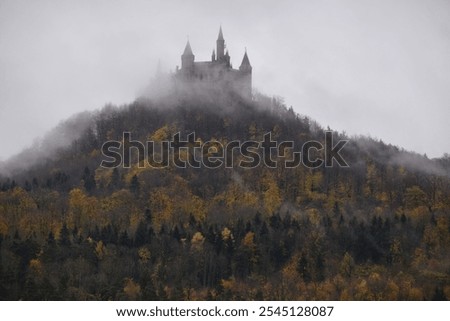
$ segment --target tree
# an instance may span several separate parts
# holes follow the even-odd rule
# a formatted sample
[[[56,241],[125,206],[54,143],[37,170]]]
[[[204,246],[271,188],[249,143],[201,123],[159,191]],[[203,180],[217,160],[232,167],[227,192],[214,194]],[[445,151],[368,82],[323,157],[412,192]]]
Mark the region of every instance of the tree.
[[[58,244],[59,243],[62,246],[68,246],[71,244],[70,239],[70,234],[69,229],[68,229],[66,224],[64,223],[60,231]]]
[[[280,206],[282,201],[281,192],[274,178],[275,177],[273,177],[269,175],[263,180],[264,190],[263,195],[265,208],[267,213],[270,214],[274,213],[279,207]]]
[[[117,168],[114,168],[112,171],[111,175],[111,179],[108,187],[113,191],[120,189],[121,185],[121,179],[120,174]]]
[[[340,264],[339,269],[340,274],[346,277],[351,277],[353,273],[355,267],[355,263],[351,255],[347,252],[346,252]]]
[[[147,228],[146,224],[142,221],[140,221],[136,230],[135,235],[135,241],[134,243],[136,247],[139,247],[145,244],[149,241],[148,237]]]
[[[297,271],[306,283],[310,282],[311,280],[311,275],[309,271],[309,266],[307,258],[305,253],[303,252],[302,252],[298,261],[297,266]]]
[[[141,286],[133,281],[133,279],[129,278],[128,277],[125,281],[125,285],[124,286],[123,291],[129,300],[134,300],[132,301],[139,299],[141,296]]]
[[[92,192],[94,189],[95,191],[96,185],[95,176],[92,174],[91,173],[88,167],[85,167],[83,175],[83,178],[84,186],[87,192]]]
[[[448,299],[444,292],[442,287],[436,287],[432,298],[433,301],[447,301]]]
[[[134,175],[131,180],[130,185],[130,191],[136,196],[138,196],[140,191],[140,184],[137,175]]]
[[[427,196],[425,192],[418,186],[414,186],[407,188],[405,194],[405,204],[406,208],[411,209],[413,209],[420,206],[427,206]]]

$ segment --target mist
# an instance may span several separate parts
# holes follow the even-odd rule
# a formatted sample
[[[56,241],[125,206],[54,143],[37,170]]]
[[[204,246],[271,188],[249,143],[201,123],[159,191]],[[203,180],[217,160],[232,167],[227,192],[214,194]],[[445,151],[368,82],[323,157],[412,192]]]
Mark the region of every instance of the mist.
[[[94,111],[109,102],[119,105],[133,101],[156,73],[158,62],[164,72],[171,72],[181,63],[180,57],[188,36],[197,61],[208,60],[217,38],[218,29],[221,24],[234,67],[239,65],[246,47],[253,69],[254,86],[264,94],[280,96],[299,113],[310,116],[322,125],[351,134],[365,134],[430,157],[438,157],[450,151],[448,120],[450,116],[448,107],[450,78],[450,4],[446,1],[425,2],[421,1],[318,1],[229,1],[226,6],[217,1],[132,1],[94,1],[61,2],[49,1],[6,1],[0,2],[0,159],[5,160],[34,144],[36,137],[42,137],[62,120],[81,111]]]
[[[7,160],[0,163],[0,175],[9,176],[27,169],[35,165],[44,163],[44,162],[53,160],[58,157],[58,152],[62,150],[66,150],[71,146],[73,142],[79,138],[88,130],[94,127],[94,114],[91,112],[80,112],[61,122],[54,128],[50,130],[41,137],[35,138],[31,145]]]

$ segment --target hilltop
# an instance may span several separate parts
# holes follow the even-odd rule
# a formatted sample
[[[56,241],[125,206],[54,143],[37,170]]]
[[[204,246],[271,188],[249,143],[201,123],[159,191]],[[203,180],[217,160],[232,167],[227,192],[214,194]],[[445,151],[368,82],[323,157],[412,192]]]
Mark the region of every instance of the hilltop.
[[[0,238],[1,242],[0,295],[2,299],[243,299],[333,299],[429,300],[448,297],[450,260],[450,158],[431,159],[367,137],[348,137],[343,133],[333,133],[333,141],[348,140],[341,152],[349,167],[320,165],[316,169],[305,166],[271,168],[262,164],[253,168],[200,168],[168,166],[154,169],[133,151],[130,168],[102,168],[102,145],[108,141],[124,142],[123,132],[129,132],[134,141],[169,142],[177,132],[184,138],[193,132],[199,142],[261,141],[267,132],[276,141],[292,141],[298,150],[305,142],[313,141],[325,144],[325,129],[308,117],[297,114],[278,100],[257,93],[252,101],[228,92],[205,92],[200,89],[194,94],[179,93],[152,98],[141,98],[128,105],[118,107],[111,104],[96,112],[81,114],[63,123],[46,137],[40,145],[17,156],[6,165],[7,174],[0,182]],[[181,157],[186,160],[195,156],[186,151]],[[320,151],[314,157],[323,156]]]

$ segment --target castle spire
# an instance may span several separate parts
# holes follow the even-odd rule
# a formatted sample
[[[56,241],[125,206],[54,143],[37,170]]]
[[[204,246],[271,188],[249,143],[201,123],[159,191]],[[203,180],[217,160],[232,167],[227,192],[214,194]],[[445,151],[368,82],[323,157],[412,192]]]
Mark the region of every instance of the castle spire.
[[[185,48],[183,54],[185,56],[189,56],[193,55],[193,54],[190,44],[189,40],[188,40]]]
[[[192,71],[194,67],[194,63],[195,57],[193,53],[188,39],[185,49],[181,57],[182,63],[182,69],[187,70],[185,71],[189,70]]]
[[[245,48],[245,52],[240,68],[239,66],[239,70],[242,76],[242,94],[249,99],[251,99],[252,93],[252,68],[247,54],[247,50]]]
[[[225,43],[221,26],[220,27],[218,38],[216,42],[217,48],[216,53],[217,51],[217,61],[223,61],[224,59],[224,57]]]
[[[220,26],[218,38],[218,40],[224,40],[221,26]]]
[[[247,50],[245,50],[245,53],[240,67],[239,69],[241,70],[248,69],[252,70],[250,69],[252,68],[250,63],[249,60],[247,53]]]

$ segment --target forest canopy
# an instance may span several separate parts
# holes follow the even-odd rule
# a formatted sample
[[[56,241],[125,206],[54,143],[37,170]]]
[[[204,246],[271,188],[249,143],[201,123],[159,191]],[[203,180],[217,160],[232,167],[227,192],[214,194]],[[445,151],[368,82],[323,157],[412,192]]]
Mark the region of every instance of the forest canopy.
[[[135,139],[162,141],[179,132],[186,136],[193,131],[200,141],[260,140],[269,131],[276,140],[291,140],[300,145],[309,140],[324,141],[324,129],[311,119],[297,114],[277,99],[257,95],[252,102],[233,97],[221,98],[139,99],[129,105],[118,107],[110,105],[95,113],[73,119],[67,129],[75,132],[73,141],[55,145],[45,154],[46,143],[41,145],[39,156],[32,150],[17,156],[13,163],[27,164],[23,167],[10,165],[0,183],[0,298],[5,300],[351,300],[443,300],[450,296],[450,157],[431,159],[367,137],[348,137],[342,132],[335,137],[350,140],[342,152],[350,167],[286,168],[190,168],[137,166],[143,159],[134,159],[134,167],[107,169],[101,167],[101,145],[108,140],[121,140],[125,131],[131,132]]]

